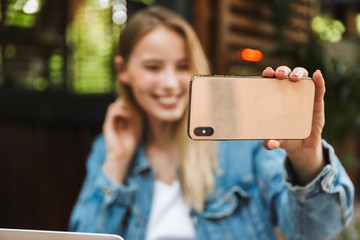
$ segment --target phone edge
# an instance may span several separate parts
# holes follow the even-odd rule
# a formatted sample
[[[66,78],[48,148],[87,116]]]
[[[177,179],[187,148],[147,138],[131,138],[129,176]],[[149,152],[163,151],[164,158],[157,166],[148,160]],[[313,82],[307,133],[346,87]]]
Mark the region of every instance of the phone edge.
[[[195,141],[235,141],[242,140],[246,141],[253,140],[266,140],[264,139],[240,139],[236,138],[228,139],[224,139],[212,138],[214,139],[206,138],[193,138],[190,133],[191,129],[190,128],[191,100],[192,90],[192,85],[194,81],[198,78],[203,77],[207,78],[208,77],[221,77],[242,78],[266,78],[271,79],[271,77],[264,77],[257,75],[244,76],[240,75],[222,75],[202,74],[195,74],[191,79],[189,83],[189,89],[188,106],[187,127],[187,134],[189,138]],[[309,133],[306,137],[302,138],[284,139],[286,138],[276,139],[279,140],[302,140],[308,138],[311,134],[311,128],[309,132]],[[315,96],[315,88],[316,88],[314,80],[310,77],[303,77],[302,80],[310,80],[313,82],[314,86],[314,98]],[[289,77],[285,78],[289,80]]]

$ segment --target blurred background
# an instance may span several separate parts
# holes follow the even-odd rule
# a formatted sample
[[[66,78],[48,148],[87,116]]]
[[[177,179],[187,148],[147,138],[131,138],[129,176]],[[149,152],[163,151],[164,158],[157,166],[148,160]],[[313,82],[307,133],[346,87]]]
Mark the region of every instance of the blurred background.
[[[127,8],[123,7],[125,0],[0,0],[0,227],[61,230],[66,230],[71,209],[76,199],[85,174],[85,162],[95,136],[99,134],[107,106],[116,97],[116,89],[113,60],[116,43],[127,16],[136,10],[140,3],[166,6],[183,15],[196,29],[210,62],[213,74],[260,75],[265,66],[287,65],[291,67],[304,66],[311,73],[320,68],[326,79],[326,124],[323,137],[335,147],[336,151],[354,183],[358,200],[360,177],[360,9],[360,0],[176,0],[157,0],[127,1]],[[337,239],[359,239],[360,233],[359,212],[357,209],[353,223],[339,235]]]

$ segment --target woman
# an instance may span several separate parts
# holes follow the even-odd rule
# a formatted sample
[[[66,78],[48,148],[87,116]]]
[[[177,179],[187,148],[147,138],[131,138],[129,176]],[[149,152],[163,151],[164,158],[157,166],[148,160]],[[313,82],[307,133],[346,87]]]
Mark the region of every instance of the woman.
[[[76,231],[115,233],[129,239],[277,239],[273,229],[277,225],[289,239],[326,239],[336,234],[350,221],[353,211],[353,186],[332,149],[326,142],[321,140],[321,134],[324,124],[324,80],[319,70],[313,74],[316,89],[312,130],[311,135],[306,140],[278,141],[232,141],[219,143],[193,142],[186,136],[186,113],[189,81],[192,75],[209,72],[205,57],[194,31],[179,15],[160,7],[151,7],[137,13],[130,19],[121,35],[118,51],[115,61],[119,83],[119,97],[108,109],[103,128],[103,135],[95,140],[87,165],[87,175],[77,203],[71,216],[70,229]],[[308,75],[306,69],[281,66],[276,69],[266,68],[263,72],[263,77],[275,77],[280,80],[288,77],[293,81],[299,81]]]

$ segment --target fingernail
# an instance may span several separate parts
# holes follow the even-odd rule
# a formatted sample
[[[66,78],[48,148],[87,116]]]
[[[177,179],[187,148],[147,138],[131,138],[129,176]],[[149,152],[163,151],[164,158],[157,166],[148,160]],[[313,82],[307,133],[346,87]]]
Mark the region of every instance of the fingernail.
[[[267,143],[269,144],[267,144],[269,149],[273,150],[274,149],[270,146],[270,142]]]
[[[291,75],[294,77],[300,78],[298,77],[300,77],[300,73],[299,72],[295,72]]]
[[[278,70],[278,73],[282,73],[286,74],[286,71],[282,70]]]

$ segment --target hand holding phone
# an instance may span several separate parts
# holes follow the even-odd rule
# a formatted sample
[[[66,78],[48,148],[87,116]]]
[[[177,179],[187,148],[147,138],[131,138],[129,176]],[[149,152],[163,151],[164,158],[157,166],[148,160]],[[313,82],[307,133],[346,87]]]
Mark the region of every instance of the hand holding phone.
[[[190,84],[188,123],[188,134],[192,139],[199,140],[221,140],[244,139],[304,139],[308,137],[311,132],[315,91],[315,85],[311,78],[306,78],[301,81],[293,82],[288,79],[280,80],[273,78],[232,76],[224,76],[198,75],[193,77]]]

